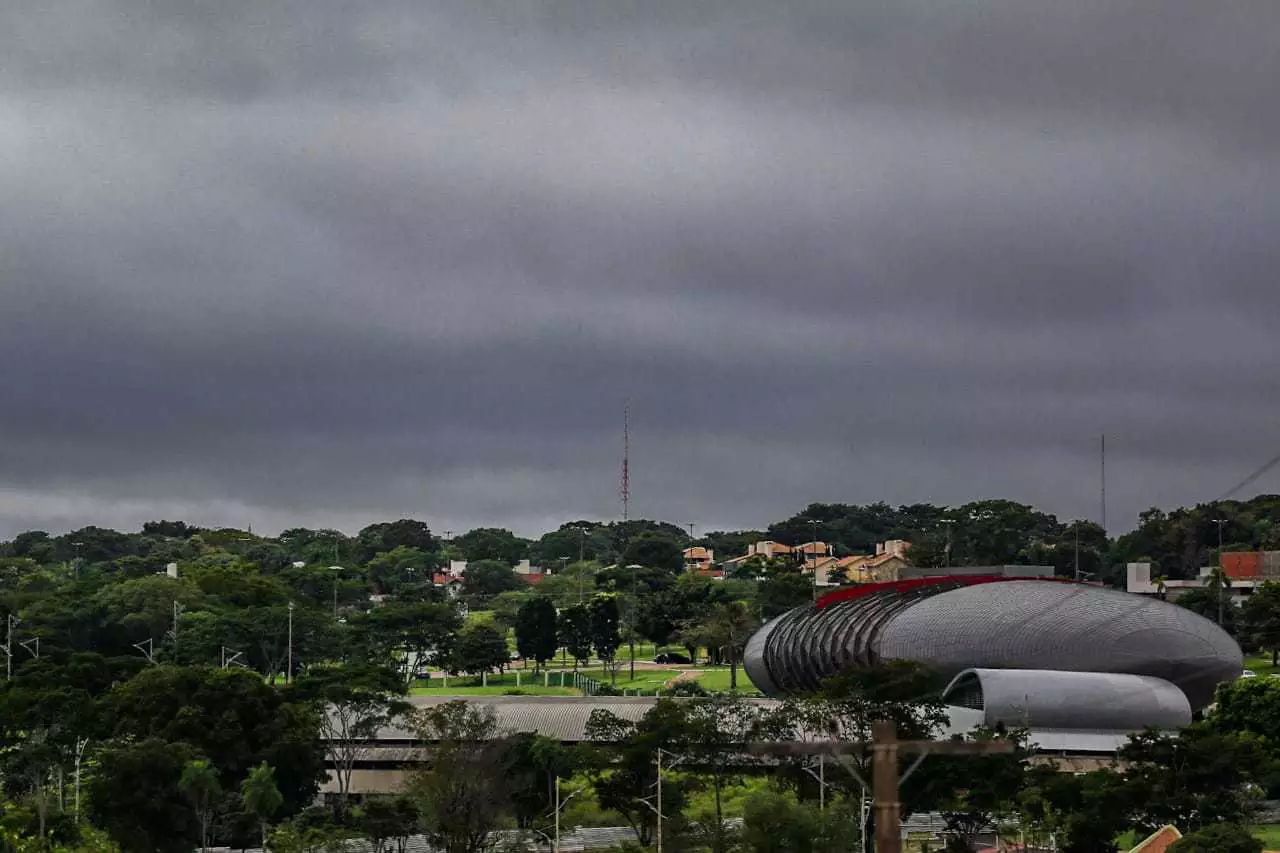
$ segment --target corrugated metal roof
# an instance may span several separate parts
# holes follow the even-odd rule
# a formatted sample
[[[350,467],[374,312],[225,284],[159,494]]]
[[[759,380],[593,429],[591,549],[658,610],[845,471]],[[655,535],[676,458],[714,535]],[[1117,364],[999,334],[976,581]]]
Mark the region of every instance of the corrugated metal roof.
[[[428,707],[461,700],[488,706],[495,711],[499,730],[507,734],[534,732],[566,743],[586,741],[586,725],[594,709],[605,709],[625,720],[638,722],[659,699],[651,697],[581,697],[507,696],[430,697],[418,696],[411,700],[416,707]],[[1056,754],[1115,754],[1127,741],[1129,732],[1088,729],[1032,729],[1030,741],[1039,751]],[[940,734],[941,738],[964,734],[985,723],[983,711],[953,706],[948,708],[949,723]],[[378,749],[393,747],[409,748],[416,740],[413,732],[400,723],[380,730],[377,737]],[[780,704],[777,700],[750,699],[755,703],[769,708]]]

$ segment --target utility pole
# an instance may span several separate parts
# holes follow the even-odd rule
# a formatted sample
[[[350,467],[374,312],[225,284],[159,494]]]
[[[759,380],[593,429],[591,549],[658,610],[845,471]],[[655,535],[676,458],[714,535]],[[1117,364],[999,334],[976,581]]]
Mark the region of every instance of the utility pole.
[[[1105,433],[1100,438],[1100,463],[1101,485],[1100,503],[1101,517],[1100,521],[1105,536],[1107,528],[1106,485],[1106,452]]]
[[[656,794],[657,836],[657,853],[662,853],[663,847],[663,829],[662,790],[663,779],[662,770],[662,756],[663,750],[658,748],[656,758],[656,774],[657,790]]]
[[[289,601],[288,608],[287,657],[286,680],[286,684],[290,684],[292,679],[293,663],[293,615],[295,606],[293,601]]]
[[[897,739],[896,727],[892,721],[882,720],[873,723],[871,744],[832,741],[818,742],[755,743],[746,745],[749,753],[791,756],[818,754],[835,756],[864,788],[868,787],[853,765],[851,754],[865,754],[869,749],[872,756],[872,781],[873,807],[876,818],[876,853],[901,853],[901,804],[898,798],[900,785],[908,778],[928,755],[979,755],[1014,752],[1012,741],[998,740],[962,742],[921,740],[917,741],[901,741]],[[914,755],[917,759],[899,776],[899,756]]]
[[[944,518],[940,522],[946,526],[947,534],[946,544],[944,550],[944,567],[949,568],[951,564],[952,540],[952,529],[957,520],[950,518]]]
[[[178,659],[179,627],[179,617],[184,608],[177,600],[174,600],[173,605],[172,627],[170,634],[174,643],[174,653],[175,663]]]
[[[811,536],[810,551],[812,556],[811,563],[811,584],[812,598],[815,602],[818,596],[817,591],[817,577],[816,573],[817,565],[817,527],[819,523],[817,519],[809,519],[809,523],[811,527]]]
[[[1079,520],[1076,520],[1073,525],[1074,529],[1074,581],[1079,583],[1081,579],[1079,541]]]
[[[88,738],[77,738],[76,744],[74,764],[74,800],[75,820],[79,824],[80,816],[80,796],[81,768],[83,753],[88,743]]]
[[[1218,624],[1221,628],[1224,618],[1224,598],[1226,579],[1222,557],[1223,547],[1223,527],[1229,520],[1218,518],[1213,520],[1218,526],[1218,549],[1219,565],[1217,570],[1218,592],[1217,598]]]
[[[6,681],[11,680],[12,676],[13,640],[13,628],[20,620],[11,612],[7,618],[7,625],[6,640],[3,650],[6,655]]]

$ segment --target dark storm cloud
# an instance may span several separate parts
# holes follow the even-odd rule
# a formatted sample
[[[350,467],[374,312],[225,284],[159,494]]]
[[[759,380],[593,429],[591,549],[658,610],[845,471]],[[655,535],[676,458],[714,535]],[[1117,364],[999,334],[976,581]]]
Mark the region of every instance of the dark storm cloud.
[[[0,379],[0,533],[182,516],[199,523],[356,526],[391,515],[423,516],[440,529],[499,523],[533,534],[571,518],[615,515],[622,402],[634,411],[633,513],[713,526],[759,526],[817,500],[955,503],[987,495],[1020,498],[1066,516],[1097,514],[1097,434],[1109,434],[1113,528],[1147,506],[1209,500],[1276,451],[1280,395],[1275,391],[1280,137],[1273,101],[1280,13],[1269,4],[1171,3],[642,3],[362,4],[311,1],[240,4],[61,3],[0,9]]]

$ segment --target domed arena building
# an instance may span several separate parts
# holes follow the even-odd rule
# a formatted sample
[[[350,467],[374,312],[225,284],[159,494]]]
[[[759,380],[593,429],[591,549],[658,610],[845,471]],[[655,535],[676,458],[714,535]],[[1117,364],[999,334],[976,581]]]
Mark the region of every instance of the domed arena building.
[[[914,661],[949,679],[942,700],[951,707],[953,721],[989,725],[1025,726],[1045,730],[1136,731],[1147,727],[1174,728],[1190,723],[1193,712],[1211,703],[1217,684],[1239,677],[1243,663],[1241,650],[1233,639],[1212,622],[1184,608],[1159,600],[1050,577],[1019,577],[1015,566],[977,574],[929,576],[838,589],[769,622],[751,637],[744,652],[744,668],[754,684],[767,695],[776,697],[811,691],[829,676],[894,660]]]

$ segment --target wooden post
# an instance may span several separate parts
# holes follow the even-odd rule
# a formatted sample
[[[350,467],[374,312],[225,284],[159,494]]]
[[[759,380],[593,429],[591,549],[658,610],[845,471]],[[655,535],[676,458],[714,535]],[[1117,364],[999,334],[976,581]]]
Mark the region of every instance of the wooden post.
[[[901,807],[898,788],[925,756],[930,754],[975,755],[1014,752],[1014,743],[1007,740],[992,740],[973,742],[931,741],[898,741],[895,724],[882,720],[873,723],[871,744],[834,741],[820,741],[747,744],[749,753],[790,756],[809,755],[836,755],[862,785],[866,782],[853,768],[850,754],[865,754],[869,749],[872,756],[872,791],[875,820],[875,853],[901,853]],[[903,755],[914,755],[918,758],[903,776],[899,776],[899,757]]]
[[[900,853],[901,842],[900,819],[900,802],[898,796],[898,741],[894,724],[888,721],[876,721],[873,725],[873,775],[872,782],[874,802],[876,846],[877,853]]]

